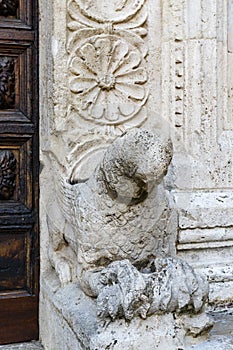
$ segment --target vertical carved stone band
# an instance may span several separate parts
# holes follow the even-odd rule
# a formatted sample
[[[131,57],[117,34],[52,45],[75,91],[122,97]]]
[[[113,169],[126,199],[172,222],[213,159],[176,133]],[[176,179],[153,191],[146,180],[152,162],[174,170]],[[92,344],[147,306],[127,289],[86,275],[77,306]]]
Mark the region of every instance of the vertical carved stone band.
[[[15,71],[14,58],[6,57],[0,57],[0,109],[10,109],[14,108],[15,104]]]
[[[5,200],[10,199],[13,195],[15,187],[16,169],[16,160],[13,153],[11,151],[7,150],[4,150],[0,151],[0,200]]]
[[[115,125],[124,124],[130,121],[137,125],[138,121],[146,119],[143,110],[149,96],[148,77],[145,59],[148,49],[145,39],[147,35],[147,29],[146,25],[148,13],[144,0],[111,0],[106,3],[101,0],[96,0],[91,6],[89,1],[83,0],[68,0],[68,8],[69,18],[68,22],[69,36],[68,42],[69,64],[69,85],[71,93],[70,103],[80,116],[87,121],[101,125]]]
[[[4,17],[11,16],[16,16],[18,7],[19,5],[19,0],[1,0],[0,3],[0,16],[6,16]]]

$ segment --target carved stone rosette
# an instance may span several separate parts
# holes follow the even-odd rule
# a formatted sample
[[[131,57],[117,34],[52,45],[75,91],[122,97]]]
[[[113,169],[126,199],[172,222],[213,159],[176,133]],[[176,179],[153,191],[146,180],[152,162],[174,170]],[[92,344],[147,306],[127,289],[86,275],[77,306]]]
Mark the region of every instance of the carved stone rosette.
[[[11,151],[7,150],[4,150],[0,151],[0,200],[5,200],[10,199],[13,195],[15,187],[16,169],[16,160],[14,155]]]
[[[68,24],[69,32],[68,48],[69,56],[69,86],[71,93],[71,104],[81,117],[90,122],[102,125],[117,125],[122,124],[137,117],[147,100],[148,94],[147,80],[148,80],[145,64],[147,49],[144,38],[148,34],[145,25],[147,18],[147,12],[144,6],[145,0],[111,1],[107,5],[100,1],[96,1],[94,6],[90,1],[75,0],[69,0],[68,5],[70,20]]]
[[[6,57],[0,57],[0,109],[10,109],[14,108],[15,102],[15,67],[14,58]]]
[[[3,0],[1,1],[0,2],[0,16],[16,16],[18,7],[19,5],[19,0]]]

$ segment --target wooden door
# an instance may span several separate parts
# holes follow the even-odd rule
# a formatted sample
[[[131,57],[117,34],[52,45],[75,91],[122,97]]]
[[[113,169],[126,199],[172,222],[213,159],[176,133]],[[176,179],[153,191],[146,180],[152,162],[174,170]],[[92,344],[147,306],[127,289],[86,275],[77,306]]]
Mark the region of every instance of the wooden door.
[[[39,263],[38,246],[38,99],[37,27],[37,0],[0,0],[0,7],[0,344],[30,340],[38,338],[38,267]]]

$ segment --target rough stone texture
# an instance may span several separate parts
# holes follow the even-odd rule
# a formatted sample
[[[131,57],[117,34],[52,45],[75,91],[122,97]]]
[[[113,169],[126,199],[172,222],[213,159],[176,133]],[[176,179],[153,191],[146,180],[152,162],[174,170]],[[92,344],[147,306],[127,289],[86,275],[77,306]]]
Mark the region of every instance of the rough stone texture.
[[[214,337],[213,336],[211,340],[208,340],[200,344],[191,346],[191,347],[186,350],[213,350],[211,349],[218,350],[232,350],[233,348],[233,343],[231,337],[223,336],[221,334],[220,338],[219,336]]]
[[[46,275],[46,279],[44,283],[41,287],[41,333],[45,349],[67,350],[71,348],[80,349],[99,350],[109,349],[139,350],[143,347],[149,350],[156,349],[164,350],[168,345],[167,349],[172,350],[185,349],[185,333],[182,317],[168,313],[164,315],[153,315],[144,320],[140,318],[134,318],[130,323],[122,319],[111,322],[104,322],[97,318],[96,304],[93,298],[91,301],[81,290],[77,284],[69,284],[61,289],[57,276],[52,271],[48,271]]]
[[[49,239],[46,223],[43,224],[48,198],[52,198],[53,183],[50,179],[52,171],[48,154],[52,153],[68,170],[76,161],[76,171],[79,175],[79,181],[88,178],[100,160],[104,151],[123,130],[143,125],[149,129],[162,125],[171,136],[174,146],[174,156],[167,182],[179,210],[180,234],[194,227],[193,216],[197,235],[194,242],[189,243],[191,249],[178,242],[178,254],[196,267],[203,269],[207,272],[214,261],[213,275],[232,263],[232,238],[226,239],[218,236],[219,228],[230,230],[233,222],[232,183],[232,150],[231,75],[226,69],[231,69],[232,49],[232,40],[231,1],[228,6],[222,0],[195,2],[169,0],[163,3],[155,0],[143,1],[116,1],[105,7],[101,1],[88,2],[69,0],[67,4],[54,0],[49,5],[41,3],[41,119],[41,162],[44,167],[41,179],[42,256],[42,269],[49,264],[45,244]],[[227,279],[224,271],[216,281],[211,279],[213,294],[212,301],[220,301],[225,298],[218,297],[218,283]],[[209,244],[196,245],[206,231],[209,230]],[[226,286],[226,294],[229,300],[228,285],[233,284],[229,274]],[[198,264],[188,256],[193,249],[197,258]],[[224,263],[217,252],[229,258]],[[130,98],[125,101],[126,94]]]
[[[124,316],[127,320],[131,320],[135,315],[139,315],[144,319],[149,315],[156,313],[158,314],[178,311],[199,312],[202,308],[206,300],[208,293],[208,285],[205,277],[200,276],[194,272],[190,266],[183,261],[173,258],[157,258],[152,262],[151,267],[146,273],[141,273],[126,260],[113,262],[100,272],[98,282],[94,287],[98,294],[97,303],[97,313],[99,317],[104,319],[109,316],[113,319],[120,316]],[[208,320],[202,325],[200,325],[198,333],[202,332],[206,327],[206,322],[208,325]]]
[[[172,129],[174,134],[175,156],[173,160],[173,172],[172,182],[174,198],[179,210],[179,237],[187,236],[185,244],[178,239],[178,255],[197,268],[203,269],[210,276],[211,292],[210,299],[214,302],[219,302],[231,299],[232,295],[229,287],[232,283],[232,276],[224,272],[232,265],[233,239],[229,236],[233,221],[233,211],[232,190],[233,184],[232,142],[233,138],[232,127],[232,50],[232,1],[225,2],[220,0],[210,1],[191,1],[169,1],[164,4],[163,18],[164,28],[162,44],[162,54],[164,58],[164,67],[163,112],[171,121]],[[193,233],[189,238],[189,231],[195,229],[195,239]],[[222,230],[226,232],[229,238],[225,239]],[[222,295],[218,292],[221,283]],[[205,240],[201,237],[209,237]]]
[[[112,261],[117,260],[128,259],[134,264],[142,268],[154,257],[175,252],[170,241],[176,242],[176,222],[174,212],[169,208],[167,194],[163,187],[162,181],[172,157],[172,146],[170,141],[164,140],[159,136],[144,130],[133,129],[124,135],[116,139],[111,146],[107,149],[103,159],[88,180],[80,183],[74,179],[69,184],[69,175],[60,171],[61,181],[58,173],[56,182],[59,204],[67,220],[73,228],[75,235],[71,237],[63,230],[62,234],[73,250],[78,256],[78,263],[82,266],[82,270],[98,269],[107,265]],[[48,211],[49,219],[49,228],[52,234],[56,222],[52,221],[51,215]],[[58,225],[56,232],[60,229]]]
[[[233,350],[232,324],[233,320],[232,309],[231,308],[224,310],[218,310],[211,313],[211,315],[215,321],[214,326],[210,332],[208,340],[206,336],[201,339],[197,339],[192,338],[192,342],[197,343],[191,345],[188,338],[185,344],[185,350]],[[29,343],[15,344],[0,346],[0,350],[17,350],[21,349],[26,350],[36,350],[43,349],[38,342]],[[51,342],[49,349],[54,350],[54,346]],[[154,350],[154,342],[150,349],[148,347],[147,350]],[[161,350],[166,350],[167,342]],[[146,327],[145,332],[148,336],[148,327]],[[63,329],[61,334],[65,334],[64,329]],[[145,343],[141,346],[145,349]],[[115,333],[116,334],[118,330],[114,329]],[[138,334],[135,335],[138,337]]]
[[[233,249],[232,228],[233,224],[232,173],[233,132],[232,127],[232,1],[214,0],[191,1],[185,0],[170,0],[161,2],[157,0],[124,1],[118,0],[109,2],[87,0],[50,1],[40,0],[41,24],[40,32],[41,38],[41,192],[41,280],[45,284],[54,246],[59,246],[60,235],[63,230],[72,238],[74,233],[66,222],[64,227],[63,215],[54,198],[56,174],[51,159],[56,158],[57,163],[64,166],[64,171],[79,183],[88,179],[101,160],[106,149],[119,136],[132,127],[144,127],[152,131],[157,127],[170,136],[174,146],[174,157],[165,181],[169,199],[175,206],[178,212],[178,227],[172,229],[177,241],[177,255],[208,276],[210,284],[210,303],[231,301],[233,296]],[[65,324],[60,311],[62,306],[55,308],[54,294],[46,295],[41,305],[41,322],[48,325],[41,330],[43,341],[51,345],[57,335],[53,325],[61,331]],[[55,265],[65,283],[77,272],[71,271],[66,261]],[[53,230],[53,245],[48,258],[48,248],[51,237],[46,220],[46,215],[60,230]],[[69,327],[66,331],[71,347],[78,343],[75,333]],[[75,258],[69,248],[64,245],[60,251],[61,259],[65,255],[71,261]],[[68,348],[63,337],[60,341],[64,349]],[[215,345],[221,347],[216,339]],[[48,305],[50,313],[45,310]]]
[[[75,178],[71,179],[57,170],[55,178],[57,187],[58,202],[53,201],[47,212],[48,229],[51,235],[50,256],[51,262],[60,279],[61,286],[54,298],[61,296],[57,301],[63,305],[55,305],[57,312],[49,312],[54,319],[51,324],[64,328],[69,339],[62,342],[56,335],[56,328],[52,332],[50,327],[41,328],[43,343],[47,348],[51,342],[64,347],[70,342],[79,348],[96,349],[106,349],[110,346],[121,349],[139,349],[146,340],[148,347],[155,346],[162,349],[166,342],[174,350],[183,346],[185,336],[187,332],[196,336],[210,328],[212,324],[203,312],[199,314],[208,296],[208,286],[205,278],[198,275],[187,263],[174,257],[168,257],[169,253],[174,252],[177,224],[169,203],[162,181],[172,157],[172,146],[170,141],[144,130],[132,129],[114,141],[105,153],[101,162],[89,179],[80,183]],[[75,314],[79,315],[78,323],[82,317],[78,309],[86,310],[85,323],[91,322],[94,327],[94,332],[90,337],[88,329],[75,329],[70,325],[77,322]],[[97,297],[97,305],[89,297],[84,302],[82,296],[76,311],[73,301],[77,298],[73,292],[81,294],[76,285],[77,279],[87,295]],[[52,310],[53,300],[49,294],[44,294],[41,300],[42,309]],[[59,205],[64,213],[63,224],[57,219]],[[99,324],[100,320],[109,322],[109,316],[114,322],[110,322],[107,329]],[[58,314],[58,310],[69,313],[69,321],[63,313],[64,320]],[[154,313],[159,314],[150,319],[144,322],[137,317],[145,318]],[[41,313],[41,323],[46,324],[47,313]],[[128,325],[125,320],[115,320],[122,317],[132,322]],[[185,311],[185,317],[174,313]],[[150,331],[151,337],[147,339],[147,327]],[[69,306],[65,303],[65,299],[69,301]],[[93,321],[90,317],[90,312],[94,317]],[[169,226],[173,227],[170,233]],[[55,160],[53,164],[56,170]],[[51,341],[47,340],[50,335]]]
[[[186,350],[213,350],[211,349],[218,350],[233,350],[233,340],[232,325],[233,317],[231,308],[228,309],[216,310],[213,312],[211,314],[214,320],[214,326],[210,332],[208,339],[203,339],[195,344],[189,345]]]
[[[43,348],[39,342],[31,342],[29,343],[12,344],[8,345],[0,346],[0,349],[3,350],[43,350]]]
[[[163,313],[187,310],[197,312],[201,310],[208,296],[208,285],[204,278],[195,273],[187,263],[174,257],[169,259],[168,255],[174,252],[176,235],[176,221],[172,210],[169,206],[167,196],[162,184],[163,177],[167,172],[172,155],[172,145],[170,141],[144,130],[132,129],[114,141],[104,155],[103,159],[90,178],[81,184],[64,177],[55,179],[57,186],[58,201],[64,214],[74,233],[71,238],[70,231],[66,231],[66,224],[58,226],[54,220],[48,214],[48,227],[51,236],[55,234],[56,240],[55,245],[51,247],[51,262],[59,276],[61,283],[76,282],[76,277],[72,275],[71,271],[75,271],[81,286],[88,295],[97,297],[97,314],[103,319],[110,317],[114,319],[122,316],[129,320],[138,315],[144,318],[153,313]]]
[[[180,349],[189,350],[207,350],[211,349],[222,350],[230,350],[233,348],[232,341],[232,310],[226,311],[218,310],[209,314],[215,321],[214,327],[209,334],[198,338],[188,337],[184,338],[184,334],[176,320],[172,327],[172,318],[171,314],[164,315],[162,318],[154,315],[150,317],[146,320],[134,319],[133,324],[127,323],[123,320],[105,324],[105,332],[97,333],[98,326],[95,303],[89,300],[77,285],[68,285],[61,290],[59,280],[52,270],[46,274],[45,284],[41,286],[42,290],[41,297],[41,333],[43,336],[45,349],[67,350],[71,348],[79,349],[104,350],[103,343],[107,346],[112,343],[110,349],[114,349],[134,350],[141,349],[152,350],[156,349],[165,350],[176,350]],[[100,341],[103,347],[97,347]],[[77,333],[79,336],[79,342],[77,339]],[[159,347],[154,347],[156,343]],[[173,337],[175,334],[175,343]],[[118,348],[120,343],[122,347]]]

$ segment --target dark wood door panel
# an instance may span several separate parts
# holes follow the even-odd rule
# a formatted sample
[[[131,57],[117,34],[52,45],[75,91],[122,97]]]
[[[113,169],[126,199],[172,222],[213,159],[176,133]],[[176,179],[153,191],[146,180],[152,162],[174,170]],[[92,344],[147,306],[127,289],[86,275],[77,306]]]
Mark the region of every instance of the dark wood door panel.
[[[35,36],[35,31],[31,31],[23,29],[22,28],[19,32],[17,29],[13,29],[9,28],[10,29],[10,33],[5,30],[6,29],[1,28],[1,20],[0,23],[0,38],[3,40],[12,40],[10,41],[16,43],[22,39],[22,37],[24,38],[25,42],[34,42]]]
[[[0,5],[0,344],[38,339],[38,312],[39,248],[38,199],[38,170],[39,166],[38,145],[38,53],[37,32],[38,20],[36,0],[1,0]]]
[[[0,229],[0,297],[6,294],[6,292],[17,292],[21,291],[23,293],[34,294],[33,285],[33,279],[34,277],[31,270],[31,266],[33,265],[34,253],[32,250],[32,239],[33,235],[32,231],[32,227],[19,228],[17,227],[10,228]],[[10,293],[9,296],[13,296]]]
[[[24,0],[2,0],[0,3],[0,27],[13,28],[18,28],[33,29],[33,25],[36,23],[36,18],[35,16],[37,3],[32,1]]]
[[[25,289],[27,285],[27,248],[28,244],[26,243],[25,234],[21,233],[17,234],[3,234],[2,235],[0,231],[0,295],[2,291],[13,291]]]
[[[31,136],[27,136],[23,135],[16,137],[5,137],[0,135],[0,200],[13,200],[19,202],[29,209],[33,209],[33,191],[32,189],[33,185],[32,152],[33,154],[32,145],[32,140]]]
[[[0,344],[5,344],[9,343],[9,338],[13,344],[15,342],[28,341],[34,339],[38,339],[38,310],[37,306],[38,302],[38,296],[31,296],[30,298],[26,296],[13,296],[13,297],[5,299],[4,298],[0,299],[0,308],[1,312],[0,323]]]
[[[1,110],[10,109],[15,109],[17,103],[16,100],[15,96],[16,84],[16,77],[15,70],[16,72],[15,61],[16,61],[14,57],[6,56],[0,56],[0,108]]]
[[[18,122],[31,123],[33,116],[33,94],[32,83],[35,83],[34,79],[33,62],[33,50],[30,42],[23,45],[19,43],[14,43],[8,44],[0,42],[0,123],[5,122]]]

